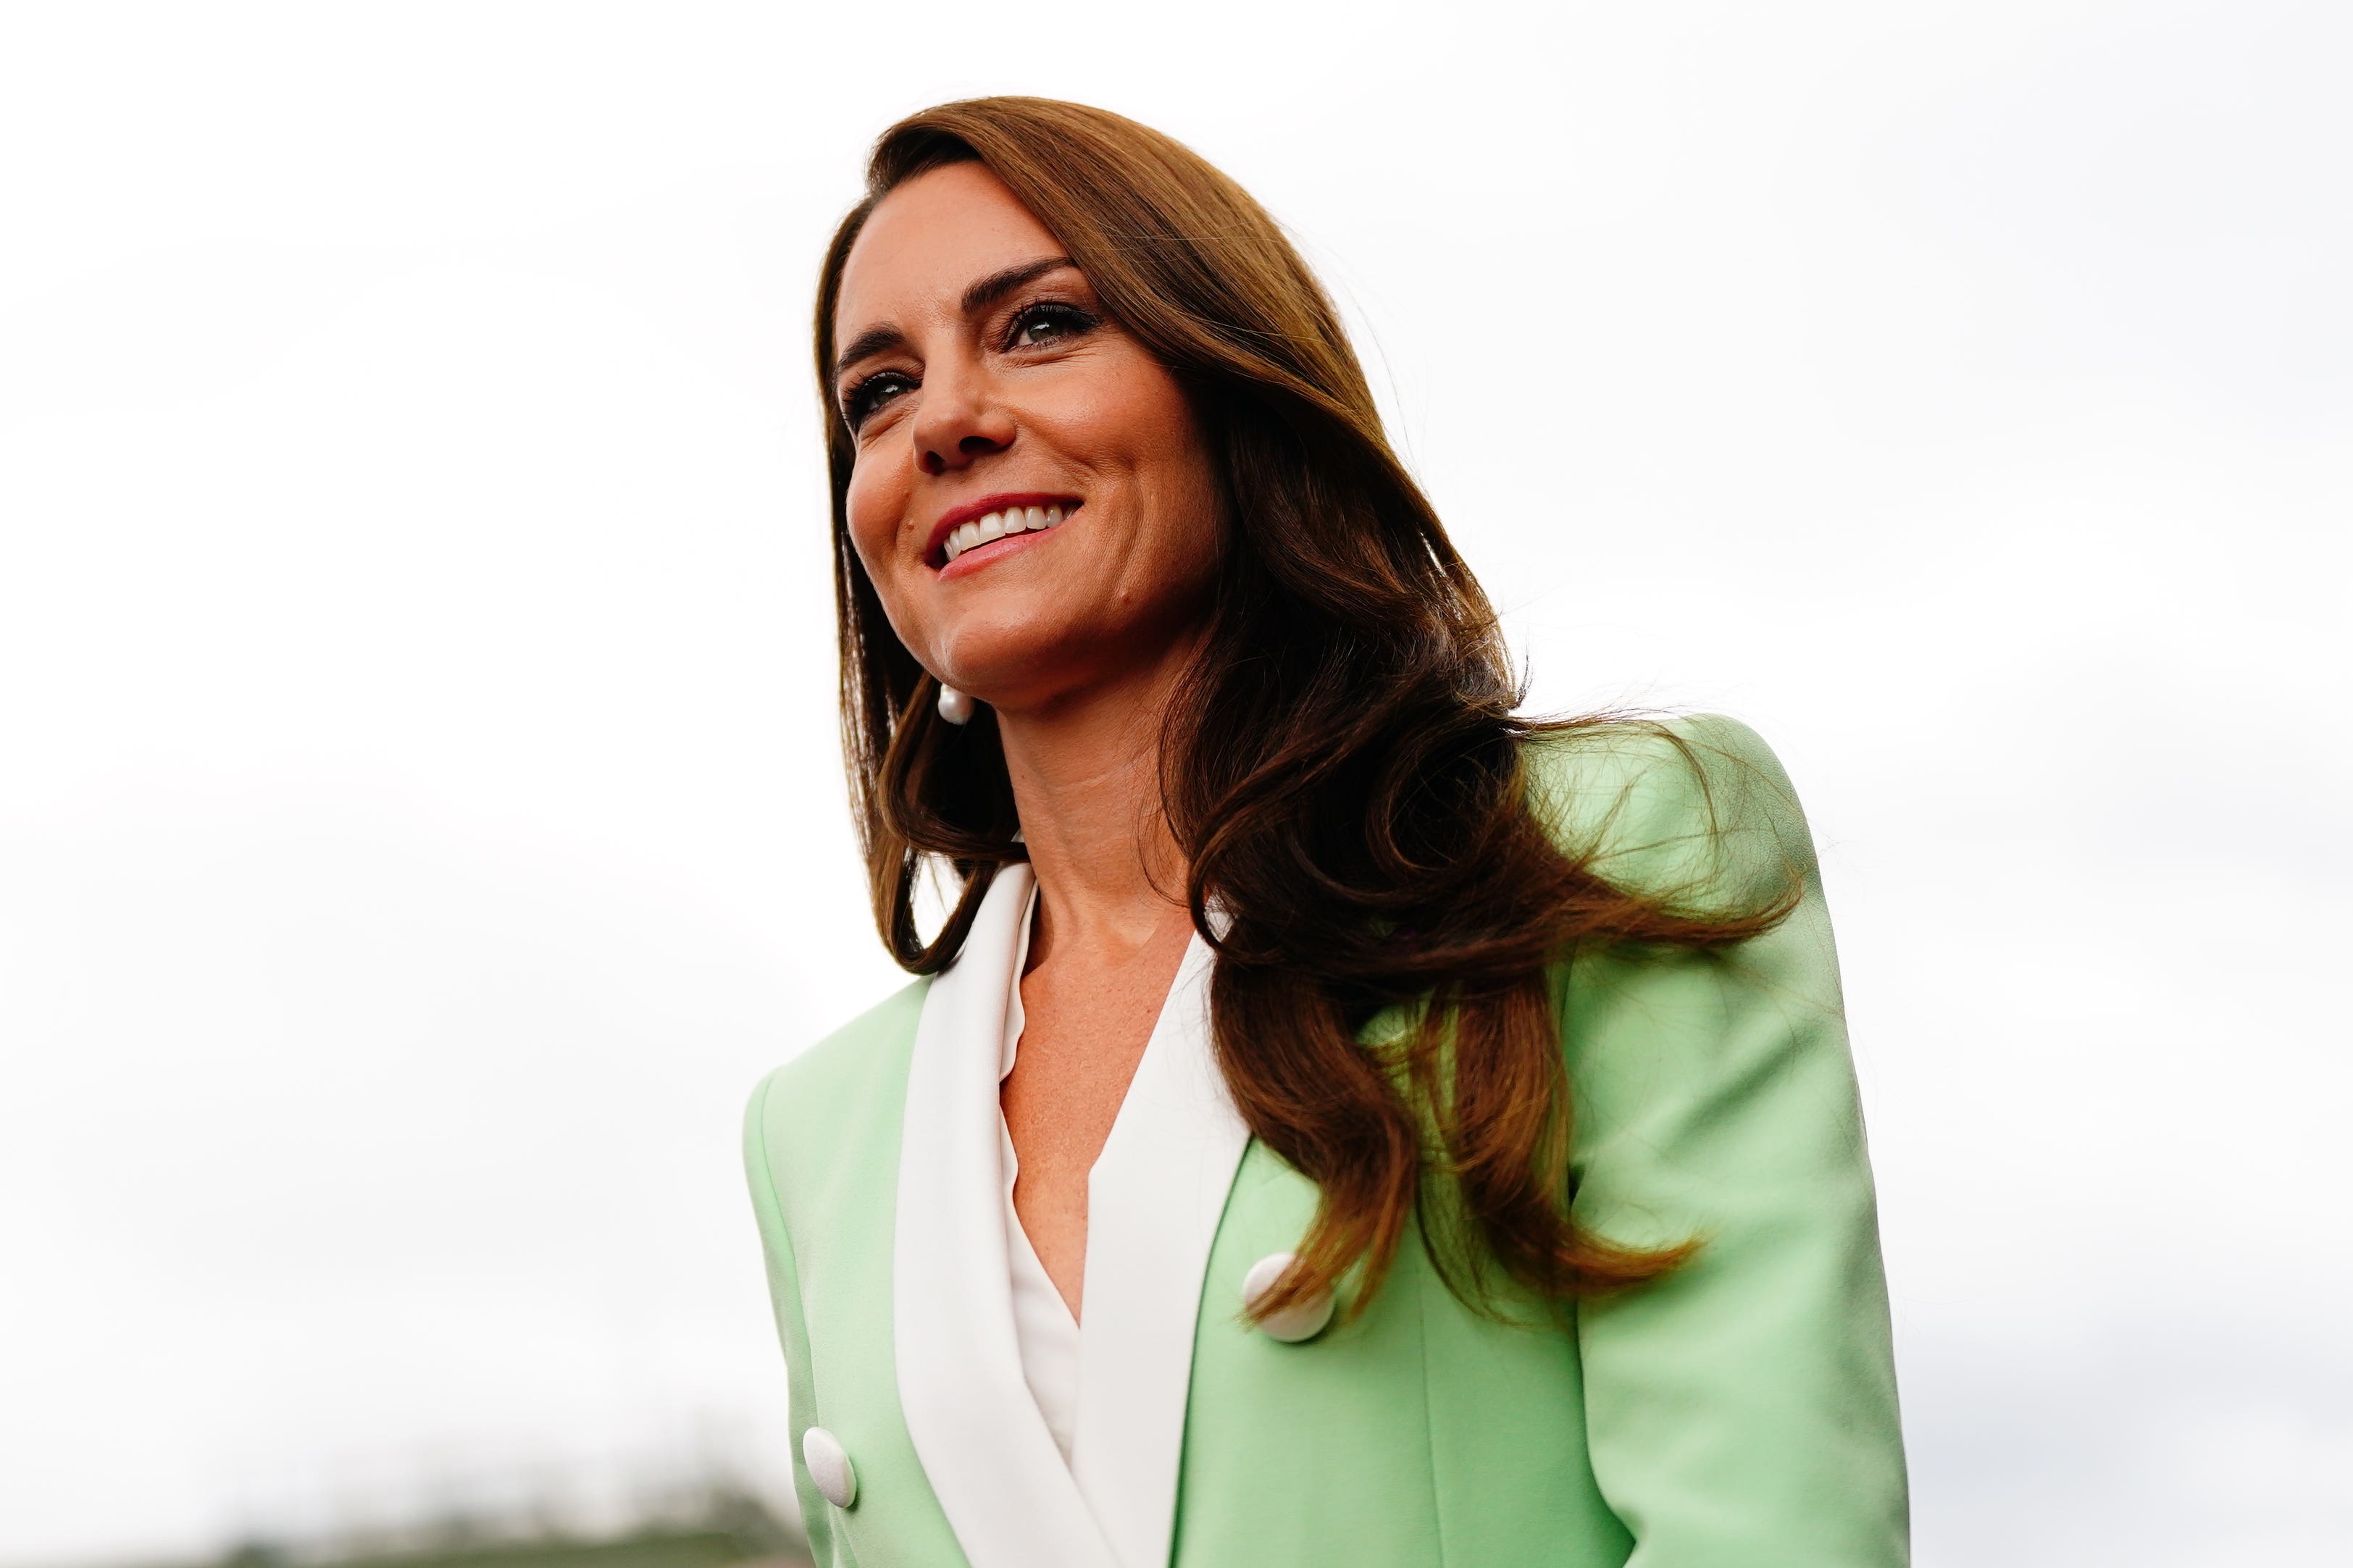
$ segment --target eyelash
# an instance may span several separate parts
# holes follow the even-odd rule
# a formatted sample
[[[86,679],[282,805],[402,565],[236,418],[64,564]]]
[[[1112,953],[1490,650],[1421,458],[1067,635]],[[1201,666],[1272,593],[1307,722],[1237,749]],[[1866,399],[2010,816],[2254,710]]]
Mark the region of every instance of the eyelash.
[[[904,383],[910,390],[915,384],[903,372],[882,371],[862,378],[850,387],[842,398],[842,416],[850,432],[856,432],[876,409],[869,401],[870,395],[888,383]]]
[[[1009,321],[1003,348],[1007,353],[1020,347],[1043,347],[1047,344],[1021,345],[1018,341],[1021,333],[1033,325],[1050,321],[1063,328],[1061,337],[1076,337],[1100,324],[1096,316],[1063,300],[1038,300],[1018,310]],[[842,416],[849,429],[855,433],[880,405],[871,396],[895,382],[909,391],[920,384],[902,371],[882,370],[859,380],[842,396]]]
[[[1034,302],[1017,311],[1009,323],[1006,347],[1020,346],[1017,341],[1024,328],[1039,321],[1053,321],[1064,327],[1064,336],[1077,336],[1097,325],[1096,318],[1079,307],[1061,300],[1048,300]]]

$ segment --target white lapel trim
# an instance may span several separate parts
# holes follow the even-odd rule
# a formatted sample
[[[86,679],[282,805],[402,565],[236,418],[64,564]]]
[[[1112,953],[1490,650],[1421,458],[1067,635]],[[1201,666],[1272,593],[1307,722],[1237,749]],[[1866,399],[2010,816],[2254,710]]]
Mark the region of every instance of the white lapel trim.
[[[1169,1561],[1196,1333],[1209,1253],[1249,1136],[1214,1060],[1208,986],[1215,955],[1198,933],[1193,938],[1106,1143],[1090,1175],[1080,1399],[1071,1469],[1122,1568],[1160,1568]]]
[[[1001,868],[975,920],[958,961],[933,981],[918,1024],[907,1088],[893,1238],[893,1340],[898,1385],[907,1430],[936,1497],[972,1568],[1119,1568],[1040,1414],[1022,1373],[1012,1316],[999,1159],[998,1069],[1018,924],[1033,879],[1026,864]]]

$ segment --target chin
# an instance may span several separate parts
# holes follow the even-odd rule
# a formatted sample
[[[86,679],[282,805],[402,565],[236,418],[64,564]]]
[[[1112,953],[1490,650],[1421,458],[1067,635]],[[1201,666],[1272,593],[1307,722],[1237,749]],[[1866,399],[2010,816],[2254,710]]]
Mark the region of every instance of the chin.
[[[997,709],[1033,709],[1050,704],[1060,697],[1096,683],[1108,674],[1102,654],[1117,642],[1116,636],[1095,635],[1060,617],[1050,628],[1034,622],[1000,624],[952,641],[939,668],[948,671],[947,683]]]

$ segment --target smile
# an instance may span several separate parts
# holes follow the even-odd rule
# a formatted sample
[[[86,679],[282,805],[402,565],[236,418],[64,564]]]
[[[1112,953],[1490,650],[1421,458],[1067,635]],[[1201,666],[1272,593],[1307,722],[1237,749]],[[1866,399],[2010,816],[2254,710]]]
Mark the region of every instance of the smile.
[[[935,529],[932,560],[941,569],[964,555],[1008,538],[1049,531],[1059,526],[1082,504],[1071,498],[1042,496],[996,496],[949,513]]]
[[[1059,525],[1066,515],[1060,504],[1044,507],[1013,508],[987,513],[975,521],[964,523],[949,535],[943,547],[946,559],[952,561],[966,552],[1006,536],[1029,531],[1043,531]]]

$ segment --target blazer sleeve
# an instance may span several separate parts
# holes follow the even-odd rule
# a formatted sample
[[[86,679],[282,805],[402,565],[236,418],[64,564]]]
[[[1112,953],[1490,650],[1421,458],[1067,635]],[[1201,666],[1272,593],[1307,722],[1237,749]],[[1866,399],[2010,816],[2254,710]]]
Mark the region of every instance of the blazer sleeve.
[[[768,1156],[766,1103],[776,1075],[773,1073],[755,1089],[746,1110],[744,1131],[744,1153],[752,1200],[760,1232],[772,1310],[786,1363],[789,1419],[794,1455],[790,1468],[813,1562],[834,1562],[830,1534],[834,1518],[799,1460],[799,1448],[814,1403],[810,1381],[811,1361],[794,1251],[776,1187],[773,1164]]]
[[[1907,1492],[1873,1193],[1830,928],[1811,839],[1780,765],[1754,733],[1725,719],[1687,720],[1565,773],[1554,805],[1585,832],[1601,874],[1694,910],[1726,911],[1795,892],[1796,908],[1772,931],[1725,949],[1602,953],[1571,960],[1560,976],[1561,1017],[1575,1099],[1575,1214],[1602,1237],[1630,1246],[1700,1242],[1696,1255],[1664,1279],[1578,1309],[1589,1456],[1599,1489],[1635,1541],[1628,1568],[1890,1568],[1908,1562]]]

